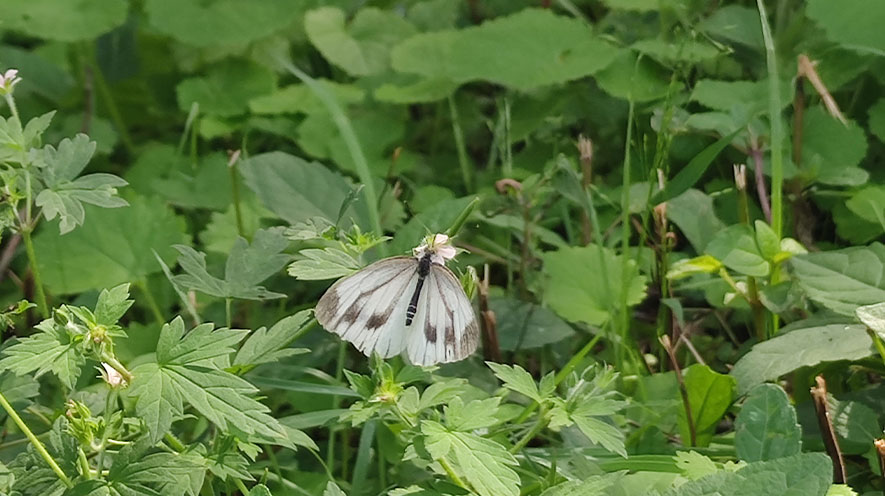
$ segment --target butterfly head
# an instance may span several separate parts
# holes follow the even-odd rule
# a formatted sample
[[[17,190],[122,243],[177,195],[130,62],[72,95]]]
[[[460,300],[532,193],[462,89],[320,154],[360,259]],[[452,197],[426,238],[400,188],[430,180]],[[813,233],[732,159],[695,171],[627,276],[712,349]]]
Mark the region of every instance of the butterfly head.
[[[420,245],[413,249],[413,255],[417,258],[423,258],[426,254],[430,253],[432,263],[445,266],[445,262],[455,257],[457,253],[456,248],[451,244],[449,236],[438,233],[426,236]]]

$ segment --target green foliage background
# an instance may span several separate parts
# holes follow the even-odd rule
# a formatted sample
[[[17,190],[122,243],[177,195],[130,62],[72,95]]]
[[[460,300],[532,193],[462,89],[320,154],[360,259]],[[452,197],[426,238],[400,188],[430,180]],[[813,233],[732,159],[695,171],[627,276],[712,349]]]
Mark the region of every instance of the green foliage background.
[[[0,3],[0,76],[15,68],[22,80],[0,79],[0,229],[0,302],[4,304],[0,380],[4,428],[0,441],[0,495],[463,495],[879,495],[885,488],[883,430],[885,354],[885,178],[881,171],[885,138],[885,4],[863,0],[738,0],[329,0],[5,0]],[[453,268],[473,287],[468,266],[482,275],[479,310],[493,312],[497,339],[463,362],[425,369],[366,357],[317,326],[310,310],[330,282],[384,256],[408,253],[427,232],[445,232],[467,211]],[[817,409],[809,390],[825,378]],[[829,409],[830,427],[818,425],[822,403]]]

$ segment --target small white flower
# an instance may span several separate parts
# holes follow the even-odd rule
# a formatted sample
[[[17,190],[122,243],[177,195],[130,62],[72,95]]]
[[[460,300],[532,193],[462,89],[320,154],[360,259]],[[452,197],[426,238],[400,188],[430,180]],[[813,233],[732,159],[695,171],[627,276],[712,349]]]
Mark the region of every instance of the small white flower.
[[[3,73],[0,73],[0,94],[7,94],[12,92],[13,86],[22,80],[22,78],[18,77],[17,78],[18,70],[14,69],[9,69]]]
[[[426,237],[419,246],[414,249],[413,253],[416,258],[422,258],[427,252],[431,253],[431,262],[440,265],[445,265],[446,261],[452,259],[456,256],[457,252],[456,248],[451,245],[449,237],[445,234],[438,233]]]
[[[102,373],[102,377],[109,385],[113,387],[117,387],[121,386],[124,382],[122,375],[115,369],[105,362],[101,362],[103,369]]]

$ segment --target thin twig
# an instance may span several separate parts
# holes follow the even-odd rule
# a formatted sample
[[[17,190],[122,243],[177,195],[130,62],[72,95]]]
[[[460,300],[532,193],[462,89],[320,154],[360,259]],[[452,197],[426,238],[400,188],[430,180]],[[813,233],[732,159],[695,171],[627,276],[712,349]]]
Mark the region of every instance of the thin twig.
[[[750,154],[753,160],[757,193],[762,210],[766,220],[770,224],[772,220],[772,213],[765,182],[764,171],[764,159],[761,149],[754,143],[750,149]]]
[[[497,326],[495,313],[491,310],[488,302],[489,292],[489,265],[485,263],[484,270],[484,275],[482,280],[478,285],[479,304],[480,308],[483,348],[484,357],[486,361],[501,362],[501,356],[497,333]]]
[[[580,134],[577,145],[580,155],[580,161],[582,173],[581,179],[582,189],[586,192],[592,181],[592,169],[593,147],[591,140],[581,135]],[[581,237],[582,245],[589,245],[592,240],[592,230],[589,215],[586,211],[582,209],[581,214]]]
[[[20,243],[22,238],[20,233],[15,232],[3,250],[2,255],[0,255],[0,282],[4,279],[9,266],[14,257],[17,248]]]
[[[669,336],[664,335],[660,337],[660,341],[667,353],[669,357],[678,382],[685,412],[690,435],[690,446],[696,446],[696,430],[693,419],[691,407],[687,390],[681,370],[681,369],[670,341]]]
[[[814,403],[817,415],[818,422],[825,447],[828,454],[832,460],[833,466],[833,481],[837,484],[843,484],[845,481],[845,470],[844,463],[836,435],[831,421],[827,396],[826,382],[822,374],[815,377],[816,386],[811,388],[811,393]]]

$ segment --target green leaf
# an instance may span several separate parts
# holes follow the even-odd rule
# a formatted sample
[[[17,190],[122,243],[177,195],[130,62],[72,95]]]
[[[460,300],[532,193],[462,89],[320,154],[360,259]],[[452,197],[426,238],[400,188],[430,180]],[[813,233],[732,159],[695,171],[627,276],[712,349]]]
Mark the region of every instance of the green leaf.
[[[114,209],[103,209],[95,207],[86,207],[88,221],[80,228],[62,237],[55,227],[41,229],[34,239],[35,251],[44,283],[57,294],[68,294],[115,286],[127,282],[138,281],[161,270],[154,256],[154,250],[169,264],[174,258],[171,245],[185,241],[184,222],[159,200],[135,197],[128,208]]]
[[[519,494],[519,477],[511,467],[518,464],[515,458],[501,445],[494,441],[466,432],[449,432],[441,425],[432,421],[426,421],[421,424],[422,433],[426,436],[425,445],[428,451],[434,459],[446,458],[455,462],[457,473],[467,481],[480,496],[515,496]]]
[[[669,77],[662,67],[647,57],[643,57],[631,50],[622,50],[616,58],[596,75],[596,80],[601,88],[614,97],[636,102],[643,102],[661,99],[667,95],[670,87]]]
[[[186,274],[174,276],[174,282],[186,288],[221,298],[235,298],[256,300],[281,298],[286,295],[269,291],[258,284],[279,271],[288,261],[290,257],[284,251],[290,242],[282,235],[282,228],[277,227],[257,231],[251,244],[241,237],[237,239],[226,262],[224,279],[220,279],[210,274],[206,269],[205,255],[185,245],[175,245],[180,254],[178,262]]]
[[[684,382],[688,395],[693,423],[697,437],[698,446],[707,446],[710,441],[719,421],[727,411],[734,397],[736,382],[733,377],[715,372],[706,365],[694,364],[684,370]],[[685,417],[685,410],[681,408],[679,418],[681,435],[683,440],[690,439],[688,424]]]
[[[699,23],[698,27],[712,37],[718,39],[723,39],[756,49],[761,53],[764,48],[763,38],[758,11],[754,8],[732,4],[716,9],[714,13]]]
[[[795,277],[799,285],[812,300],[834,311],[844,315],[853,315],[858,306],[869,305],[885,301],[885,245],[874,243],[865,247],[853,247],[825,252],[819,252],[793,257],[791,263]]]
[[[235,345],[245,337],[246,331],[224,329],[212,330],[212,324],[201,324],[185,335],[184,321],[179,317],[161,329],[156,355],[156,362],[149,362],[135,368],[130,394],[136,397],[136,412],[147,423],[152,441],[158,441],[169,429],[172,422],[182,411],[182,401],[186,401],[208,420],[224,430],[234,430],[265,440],[288,442],[283,427],[267,413],[269,409],[251,397],[258,391],[250,383],[220,368],[226,365]]]
[[[879,425],[878,413],[865,404],[858,401],[838,400],[828,393],[829,412],[834,431],[838,437],[840,448],[843,454],[854,455],[862,455],[870,451],[870,447],[876,439],[882,437],[882,429]]]
[[[809,0],[806,9],[807,16],[818,24],[827,33],[827,38],[838,43],[844,47],[864,53],[871,53],[879,55],[885,55],[885,38],[877,20],[885,17],[885,6],[877,2],[870,3],[863,0],[845,0],[837,6],[825,0]]]
[[[412,248],[418,245],[425,235],[432,233],[443,233],[455,222],[459,215],[473,200],[472,195],[460,198],[440,201],[431,207],[412,217],[405,226],[397,230],[393,240],[389,244],[389,252],[396,254],[410,253]]]
[[[174,205],[186,208],[202,208],[216,210],[223,210],[232,205],[232,191],[231,175],[226,154],[218,152],[209,154],[203,157],[196,163],[182,161],[180,156],[176,155],[168,159],[173,166],[168,170],[161,172],[155,170],[149,182],[149,188],[144,188],[146,193],[160,195]]]
[[[781,241],[769,225],[765,222],[757,219],[754,223],[755,229],[755,239],[760,253],[765,259],[770,261],[774,260],[780,251]]]
[[[770,270],[770,265],[762,255],[756,242],[754,233],[750,227],[742,224],[737,224],[718,232],[706,247],[705,252],[719,260],[727,267],[742,274],[759,277],[766,277]]]
[[[109,290],[104,288],[100,293],[97,300],[94,313],[96,322],[103,325],[115,325],[135,301],[129,299],[129,284],[122,284]]]
[[[819,183],[842,186],[857,186],[867,182],[869,175],[865,170],[858,167],[865,156],[868,147],[864,130],[852,120],[846,125],[830,115],[823,106],[819,105],[806,110],[803,116],[802,165],[803,173],[810,173]]]
[[[611,474],[595,475],[591,476],[583,480],[574,480],[558,484],[545,490],[540,496],[605,496],[611,493],[612,487],[619,483],[624,474],[621,473],[609,473]]]
[[[801,428],[798,424],[795,410],[781,387],[771,384],[761,384],[753,389],[744,403],[735,421],[735,449],[739,459],[750,462],[770,460],[796,454],[801,451]]]
[[[30,337],[20,339],[2,351],[4,356],[0,362],[0,370],[8,370],[17,375],[22,375],[34,372],[36,377],[48,372],[54,373],[67,388],[73,389],[85,360],[84,352],[80,348],[79,344],[84,337],[68,331],[64,326],[56,325],[52,319],[46,319],[35,327],[40,331]]]
[[[293,225],[317,217],[333,220],[337,218],[340,207],[352,188],[345,178],[316,162],[307,162],[297,157],[281,152],[273,152],[253,156],[241,163],[239,167],[248,187],[256,193],[262,203],[281,218]],[[360,225],[368,226],[368,215],[362,202],[358,202],[347,210],[343,220],[355,218]]]
[[[441,31],[416,35],[396,46],[390,54],[393,68],[400,72],[419,74],[429,79],[448,80],[456,83],[483,80],[522,90],[526,90],[576,79],[595,73],[607,65],[618,52],[615,48],[593,35],[589,27],[577,19],[553,14],[550,9],[525,9],[515,14],[487,21],[481,25],[456,31]]]
[[[282,358],[307,351],[302,349],[288,347],[289,343],[310,324],[309,320],[312,315],[312,310],[303,310],[295,314],[284,318],[276,323],[268,331],[264,326],[252,332],[237,352],[233,364],[243,366],[274,362]]]
[[[455,396],[444,409],[446,418],[446,426],[453,431],[457,431],[470,432],[479,429],[485,429],[500,422],[496,416],[501,398],[497,397],[469,401],[465,404],[460,397]]]
[[[348,253],[337,248],[330,247],[321,249],[306,249],[299,251],[298,255],[305,257],[290,264],[288,271],[289,275],[300,280],[322,280],[339,278],[351,274],[360,268],[359,262]]]
[[[868,118],[868,125],[870,132],[876,136],[881,141],[885,142],[885,98],[880,98],[877,102],[870,107],[867,112]]]
[[[334,481],[329,481],[327,484],[323,493],[323,496],[347,496],[338,486]]]
[[[336,7],[323,7],[309,12],[305,15],[305,30],[311,43],[332,63],[353,76],[365,76],[385,72],[389,67],[390,49],[399,42],[413,35],[416,31],[412,25],[394,12],[377,9],[372,7],[360,9],[350,22],[345,27],[345,13]]]
[[[15,406],[22,404],[27,404],[29,399],[36,397],[39,393],[40,384],[36,379],[28,375],[17,375],[9,371],[5,371],[0,374],[0,390],[5,397],[7,401]],[[3,488],[2,483],[0,483],[0,488]],[[2,362],[0,362],[0,367],[2,367]]]
[[[399,104],[410,104],[431,102],[443,99],[453,94],[458,84],[444,78],[422,79],[405,75],[402,80],[398,79],[396,83],[384,83],[374,91],[374,97],[380,101]]]
[[[0,5],[0,19],[4,19],[4,29],[19,31],[38,38],[67,42],[85,41],[92,40],[124,23],[128,9],[128,3],[124,0],[82,0],[75,2],[59,2],[52,0],[4,0]]]
[[[597,245],[591,245],[584,247],[571,247],[552,252],[546,252],[541,256],[547,276],[544,296],[547,304],[556,312],[567,320],[585,322],[592,325],[603,325],[612,315],[612,311],[620,306],[622,291],[627,290],[627,305],[632,306],[638,304],[645,297],[646,279],[640,272],[636,262],[632,260],[627,261],[628,272],[626,282],[623,278],[622,258],[607,248],[602,248]],[[601,279],[608,280],[606,285]]]
[[[228,61],[212,68],[205,77],[188,78],[178,84],[176,91],[179,108],[186,113],[194,103],[198,104],[201,113],[222,117],[229,117],[247,113],[249,101],[255,97],[271,93],[276,87],[276,76],[272,71],[255,63],[240,61]]]
[[[189,478],[194,472],[201,473],[205,470],[201,457],[188,453],[175,454],[166,452],[145,453],[155,442],[146,437],[142,438],[126,446],[115,456],[107,477],[108,487],[114,492],[110,494],[125,496],[139,494],[153,495],[158,494],[181,496],[190,492]]]
[[[171,0],[146,0],[144,7],[150,25],[160,32],[187,44],[199,46],[221,46],[242,45],[268,36],[288,26],[301,11],[286,0],[258,0],[249,3],[249,9],[244,9],[238,0],[183,1]]]
[[[726,227],[716,214],[713,203],[713,199],[708,195],[696,189],[688,189],[677,196],[668,200],[666,212],[668,219],[676,225],[698,254],[702,253],[714,236]]]
[[[278,89],[272,93],[256,97],[249,101],[249,108],[253,113],[271,115],[290,113],[295,114],[301,113],[305,114],[328,113],[327,109],[314,91],[304,84],[293,84]],[[325,88],[342,107],[361,102],[365,99],[365,91],[361,88],[351,84],[346,84],[324,79],[316,79],[317,83]]]
[[[538,387],[533,377],[524,369],[518,365],[509,366],[492,362],[485,362],[502,382],[505,388],[515,391],[525,396],[538,402],[543,400],[539,393]]]
[[[696,480],[708,475],[715,473],[719,470],[715,463],[709,458],[693,450],[688,452],[681,451],[676,453],[675,457],[676,463],[682,473],[682,475],[690,480]]]
[[[535,349],[571,338],[576,334],[573,328],[550,310],[539,305],[513,298],[502,297],[500,298],[490,298],[489,305],[496,316],[497,322],[497,331],[500,349],[508,351]]]
[[[757,344],[735,364],[731,374],[737,381],[739,394],[745,394],[755,386],[763,382],[775,379],[787,373],[804,366],[813,366],[822,362],[844,360],[858,360],[873,354],[871,337],[867,334],[865,326],[834,324],[816,327],[802,328],[778,335],[768,340]]]
[[[704,173],[723,149],[728,146],[740,130],[739,129],[721,138],[714,143],[708,146],[698,154],[666,184],[664,189],[653,196],[652,202],[657,203],[667,201],[680,195],[687,191],[698,182]]]

